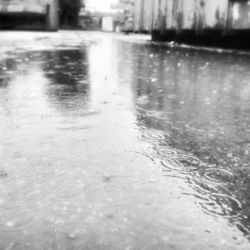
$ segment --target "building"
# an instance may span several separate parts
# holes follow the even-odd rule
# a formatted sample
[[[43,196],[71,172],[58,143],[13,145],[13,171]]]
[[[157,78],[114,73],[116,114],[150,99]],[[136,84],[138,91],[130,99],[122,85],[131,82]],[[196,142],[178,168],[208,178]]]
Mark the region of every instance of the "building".
[[[113,32],[114,30],[114,17],[110,15],[109,16],[107,15],[102,17],[101,28],[104,31],[109,32]]]
[[[134,30],[135,32],[146,33],[151,32],[152,28],[153,9],[152,9],[154,5],[152,0],[135,0],[134,3]],[[155,0],[157,1],[159,0]]]
[[[134,20],[135,24],[135,31],[142,32],[151,32],[153,40],[171,40],[192,43],[231,47],[238,47],[238,45],[244,48],[250,48],[249,40],[250,38],[250,0],[135,0],[135,16]]]
[[[134,31],[134,0],[119,0],[118,4],[113,5],[112,8],[116,10],[117,10],[117,16],[119,16],[120,28],[120,30],[126,32],[130,32]]]
[[[0,0],[0,29],[34,29],[53,30],[57,30],[59,26],[58,15],[58,0]]]
[[[132,0],[120,0],[120,4],[122,5],[123,9],[123,24],[122,31],[126,32],[130,32],[134,31],[134,1]]]
[[[78,23],[80,28],[81,27],[84,30],[99,30],[101,29],[101,25],[102,15],[99,13],[95,11],[91,11],[88,7],[87,5],[88,1],[84,0],[82,0],[82,7],[79,13]]]

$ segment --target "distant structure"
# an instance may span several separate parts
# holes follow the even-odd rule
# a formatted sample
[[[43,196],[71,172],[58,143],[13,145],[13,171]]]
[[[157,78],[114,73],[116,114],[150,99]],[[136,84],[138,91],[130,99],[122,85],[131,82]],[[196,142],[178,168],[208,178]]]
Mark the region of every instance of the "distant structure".
[[[112,6],[112,8],[118,10],[120,14],[120,30],[124,32],[133,32],[134,30],[134,0],[119,0],[118,4]]]
[[[85,9],[85,1],[79,0],[59,0],[59,18],[60,28],[67,29],[74,29],[79,28],[79,14],[81,13],[82,9]]]
[[[90,1],[86,0],[86,6],[85,10],[80,12],[80,17],[79,15],[80,21],[80,26],[85,30],[99,30],[107,32],[113,32],[115,31],[118,24],[119,23],[117,19],[117,10],[112,8],[108,8],[111,7],[107,4],[104,5],[100,4],[100,8],[98,8],[97,3],[96,1],[94,4]]]
[[[86,30],[100,30],[101,28],[101,14],[96,12],[90,11],[90,10],[86,8],[87,1],[83,0],[82,1],[82,7],[80,10],[78,18],[78,24],[81,29]]]
[[[58,29],[59,25],[58,16],[58,0],[0,0],[0,29],[40,29],[49,30],[53,31]]]
[[[83,30],[90,30],[88,31],[95,30],[99,30],[100,28],[100,17],[92,13],[91,12],[84,9],[81,9],[81,10],[78,17],[78,22],[79,28],[81,28]]]
[[[227,47],[235,47],[250,48],[249,39],[250,41],[250,1],[246,0],[134,0],[135,4],[134,11],[134,30],[137,32],[151,32],[153,40],[176,41],[203,44]]]
[[[79,16],[79,25],[85,30],[100,30],[108,32],[117,32],[121,31],[128,32],[133,32],[134,28],[133,18],[134,16],[134,0],[120,0],[115,4],[111,5],[110,8],[102,8],[98,9],[95,5],[91,5],[91,2],[86,0],[85,2],[86,8],[81,10]]]
[[[113,32],[114,30],[114,18],[111,14],[110,16],[106,15],[108,16],[103,16],[102,18],[101,25],[101,29],[104,31],[109,32]]]

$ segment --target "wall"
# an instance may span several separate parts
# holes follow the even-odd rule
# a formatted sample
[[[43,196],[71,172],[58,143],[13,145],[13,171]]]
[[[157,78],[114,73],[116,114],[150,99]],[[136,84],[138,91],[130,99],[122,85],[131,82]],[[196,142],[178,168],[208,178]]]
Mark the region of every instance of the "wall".
[[[202,11],[203,16],[203,20],[204,22],[202,27],[205,28],[209,28],[222,29],[226,27],[226,23],[228,10],[228,0],[212,0],[214,1],[208,0],[202,0],[204,1],[200,1],[200,14]],[[204,2],[204,6],[202,6],[202,2]]]
[[[156,30],[163,34],[166,31],[174,30],[178,33],[185,31],[194,31],[198,33],[204,31],[215,30],[219,31],[238,30],[243,30],[250,29],[250,0],[135,0],[134,21],[135,19],[135,31],[147,31]]]
[[[42,14],[47,15],[47,28],[51,30],[55,30],[58,29],[58,0],[0,0],[0,14],[7,14],[9,13],[13,15],[16,14],[25,13],[29,13],[38,14]]]
[[[142,23],[142,29],[144,32],[147,31],[151,30],[152,26],[152,7],[155,0],[144,0],[143,8]]]
[[[242,30],[249,29],[250,27],[250,1],[243,1],[237,0],[239,1],[235,1],[230,4],[229,13],[229,18],[230,18],[229,22],[229,26],[231,29]]]
[[[135,0],[134,9],[134,29],[137,33],[138,32],[142,31],[142,23],[143,7],[143,1],[145,0]]]

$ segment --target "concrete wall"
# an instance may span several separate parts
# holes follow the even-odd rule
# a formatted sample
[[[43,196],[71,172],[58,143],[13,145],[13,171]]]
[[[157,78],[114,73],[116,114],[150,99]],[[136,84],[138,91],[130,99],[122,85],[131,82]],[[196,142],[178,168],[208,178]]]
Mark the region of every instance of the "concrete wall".
[[[48,29],[53,30],[57,30],[59,27],[59,11],[58,0],[45,0],[47,1],[47,5],[49,5],[50,11],[49,10],[48,21]]]
[[[28,16],[30,14],[28,13],[46,15],[47,17],[47,26],[46,28],[50,30],[57,30],[59,25],[58,22],[58,0],[0,0],[0,14],[8,14],[8,13],[12,15],[23,13],[27,13]]]
[[[155,0],[136,0],[134,4],[134,28],[136,32],[148,32],[152,29],[153,21],[153,9]]]
[[[143,10],[142,21],[142,30],[145,31],[151,30],[152,26],[152,17],[153,19],[152,12],[152,8],[154,0],[144,0]]]
[[[199,9],[201,14],[203,18],[203,22],[204,22],[202,26],[204,28],[211,28],[222,29],[227,26],[226,25],[227,16],[228,10],[228,0],[212,0],[214,1],[208,0],[203,0],[204,4],[204,6],[203,7],[201,3]]]
[[[246,0],[135,0],[135,8],[134,15],[135,25],[135,31],[147,31],[156,30],[160,32],[175,30],[175,31],[180,33],[183,31],[194,31],[198,33],[207,30],[217,30],[225,31],[237,29],[238,30],[243,30],[250,29],[250,1]]]
[[[196,16],[197,4],[197,0],[191,0],[187,1],[182,1],[182,9],[186,11],[181,12],[183,13],[183,22],[182,29],[187,30],[191,29],[195,29],[196,27]]]
[[[236,2],[232,2],[229,6],[229,24],[228,22],[229,28],[234,29],[241,30],[250,29],[250,1],[234,1]]]
[[[142,27],[143,23],[142,25],[143,8],[143,1],[145,0],[137,0],[135,1],[134,10],[134,29],[137,33],[138,32],[142,31]]]

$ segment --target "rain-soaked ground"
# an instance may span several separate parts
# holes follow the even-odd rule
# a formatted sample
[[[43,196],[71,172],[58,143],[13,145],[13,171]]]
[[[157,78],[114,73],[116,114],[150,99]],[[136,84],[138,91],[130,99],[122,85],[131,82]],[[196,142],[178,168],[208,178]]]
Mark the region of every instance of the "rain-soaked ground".
[[[250,70],[250,56],[172,49],[150,43],[145,36],[127,36],[99,33],[72,32],[42,33],[4,32],[0,34],[0,210],[0,249],[12,250],[54,250],[105,249],[109,250],[170,249],[221,249],[250,249]]]

